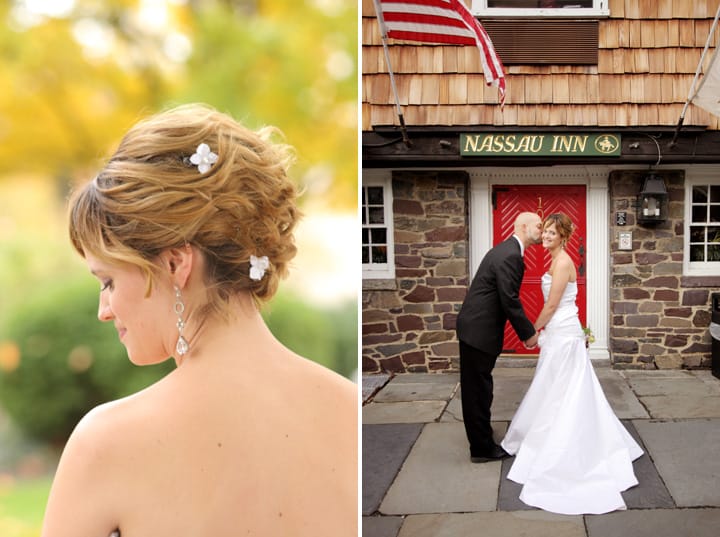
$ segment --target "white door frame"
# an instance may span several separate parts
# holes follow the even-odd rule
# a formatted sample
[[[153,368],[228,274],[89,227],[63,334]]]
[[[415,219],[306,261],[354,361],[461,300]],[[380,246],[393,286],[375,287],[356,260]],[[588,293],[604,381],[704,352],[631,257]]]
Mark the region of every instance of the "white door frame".
[[[609,262],[608,189],[610,168],[606,166],[554,166],[518,168],[498,167],[467,168],[470,178],[469,223],[469,245],[470,279],[474,275],[484,255],[492,246],[492,204],[491,195],[493,185],[572,184],[584,184],[587,189],[586,207],[587,257],[586,303],[593,306],[587,308],[587,322],[594,332],[595,342],[590,345],[590,358],[595,359],[609,359],[608,339],[609,333]]]

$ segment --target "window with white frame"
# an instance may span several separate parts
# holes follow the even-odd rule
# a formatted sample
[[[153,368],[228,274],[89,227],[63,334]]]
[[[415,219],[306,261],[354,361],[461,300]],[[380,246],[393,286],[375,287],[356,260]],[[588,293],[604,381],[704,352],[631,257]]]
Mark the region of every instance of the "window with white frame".
[[[564,17],[603,16],[609,16],[608,0],[472,0],[472,13],[479,16],[517,16]]]
[[[390,177],[363,177],[361,198],[362,254],[362,264],[363,278],[372,279],[389,279],[394,278],[394,258],[392,212],[392,189]]]
[[[705,276],[710,275],[720,275],[720,178],[717,173],[708,173],[691,174],[686,182],[685,235],[685,273],[689,275]]]

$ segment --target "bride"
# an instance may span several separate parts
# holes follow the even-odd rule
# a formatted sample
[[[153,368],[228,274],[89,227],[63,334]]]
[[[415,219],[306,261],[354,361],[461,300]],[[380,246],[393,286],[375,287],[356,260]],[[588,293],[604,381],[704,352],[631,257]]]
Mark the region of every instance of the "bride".
[[[620,492],[638,484],[631,462],[644,454],[615,415],[606,399],[589,359],[575,301],[577,294],[577,275],[575,267],[564,247],[574,228],[568,215],[557,213],[547,217],[543,223],[542,244],[550,252],[552,260],[549,270],[541,279],[545,304],[533,326],[541,332],[538,343],[541,349],[534,378],[515,416],[501,445],[509,454],[517,456],[507,478],[523,485],[520,499],[526,504],[559,514],[598,514],[627,509]]]

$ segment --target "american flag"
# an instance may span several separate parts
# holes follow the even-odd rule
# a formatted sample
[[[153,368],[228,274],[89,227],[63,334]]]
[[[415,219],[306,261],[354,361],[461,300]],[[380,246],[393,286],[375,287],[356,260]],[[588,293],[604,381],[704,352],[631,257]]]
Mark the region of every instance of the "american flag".
[[[479,48],[486,84],[497,86],[499,91],[499,101],[502,107],[505,97],[505,77],[503,65],[494,48],[488,35],[480,23],[471,13],[462,0],[375,0],[382,10],[378,14],[380,25],[384,27],[387,36],[396,39],[435,43],[462,45],[475,45]]]

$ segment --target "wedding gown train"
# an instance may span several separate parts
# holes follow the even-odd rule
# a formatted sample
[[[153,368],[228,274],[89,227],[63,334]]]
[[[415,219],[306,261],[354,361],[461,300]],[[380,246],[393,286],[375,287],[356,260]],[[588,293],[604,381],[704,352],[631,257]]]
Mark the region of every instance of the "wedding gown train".
[[[524,485],[519,498],[526,504],[559,514],[599,514],[626,508],[621,492],[637,484],[632,462],[644,453],[618,419],[606,399],[589,359],[575,301],[577,294],[577,282],[571,282],[567,286],[557,310],[541,334],[539,344],[541,349],[534,378],[511,423],[501,446],[516,457],[507,478]],[[542,291],[547,301],[552,277],[546,273],[542,279]]]

